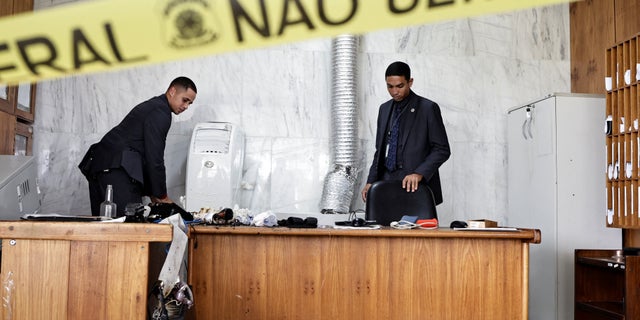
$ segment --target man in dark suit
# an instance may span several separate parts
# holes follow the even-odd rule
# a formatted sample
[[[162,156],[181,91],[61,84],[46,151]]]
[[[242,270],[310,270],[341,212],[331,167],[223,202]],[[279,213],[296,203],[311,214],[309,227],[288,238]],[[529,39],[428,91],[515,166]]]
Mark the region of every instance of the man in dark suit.
[[[377,123],[376,150],[369,172],[366,184],[362,191],[362,199],[366,202],[367,194],[373,182],[381,180],[402,180],[402,187],[408,192],[414,192],[420,187],[426,185],[431,189],[436,205],[443,202],[438,168],[450,157],[450,149],[439,106],[434,102],[423,97],[417,95],[411,90],[412,82],[410,67],[406,63],[400,62],[394,62],[388,66],[385,75],[388,91],[392,99],[380,105]]]
[[[89,186],[92,215],[96,216],[100,214],[100,203],[104,201],[107,185],[113,185],[113,200],[117,206],[117,216],[123,216],[127,203],[140,203],[142,196],[149,196],[152,202],[173,203],[167,194],[164,155],[166,138],[171,125],[172,119],[171,113],[178,114],[186,110],[195,99],[197,90],[193,81],[185,77],[178,77],[171,82],[165,93],[141,103],[132,109],[122,122],[112,129],[97,143],[91,146],[79,165],[80,169],[89,182]]]

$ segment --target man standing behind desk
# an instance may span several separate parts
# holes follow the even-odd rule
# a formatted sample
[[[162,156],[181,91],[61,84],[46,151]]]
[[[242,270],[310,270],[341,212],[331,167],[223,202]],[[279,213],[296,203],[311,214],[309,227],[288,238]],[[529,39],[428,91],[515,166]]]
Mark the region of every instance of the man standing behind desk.
[[[167,194],[164,155],[166,138],[172,122],[171,112],[178,115],[187,109],[194,101],[197,93],[196,87],[193,81],[185,77],[178,77],[171,82],[165,93],[141,103],[132,109],[122,122],[112,129],[97,143],[91,146],[79,165],[80,169],[88,180],[92,215],[96,216],[100,214],[100,203],[104,201],[107,185],[113,185],[113,200],[117,206],[117,216],[123,216],[127,203],[140,203],[142,196],[149,196],[152,202],[173,203]]]
[[[411,90],[412,82],[410,67],[406,63],[400,62],[394,62],[388,66],[385,75],[388,91],[392,98],[380,106],[377,122],[376,149],[365,187],[362,191],[362,199],[366,202],[367,194],[373,182],[381,180],[401,180],[403,188],[408,192],[415,192],[421,184],[429,186],[433,193],[435,204],[442,204],[442,194],[438,169],[450,156],[450,149],[439,106],[434,102],[423,97],[417,95]]]

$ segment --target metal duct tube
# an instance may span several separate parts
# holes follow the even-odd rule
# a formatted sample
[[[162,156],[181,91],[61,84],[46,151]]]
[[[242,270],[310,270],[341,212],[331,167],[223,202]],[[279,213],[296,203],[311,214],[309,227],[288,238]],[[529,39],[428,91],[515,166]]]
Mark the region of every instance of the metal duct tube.
[[[358,133],[357,82],[357,56],[359,37],[352,35],[342,35],[333,39],[332,44],[332,127],[332,169],[327,175],[324,182],[324,187],[321,202],[322,213],[349,213],[350,206],[353,195],[358,173],[357,162],[359,158],[358,145]]]

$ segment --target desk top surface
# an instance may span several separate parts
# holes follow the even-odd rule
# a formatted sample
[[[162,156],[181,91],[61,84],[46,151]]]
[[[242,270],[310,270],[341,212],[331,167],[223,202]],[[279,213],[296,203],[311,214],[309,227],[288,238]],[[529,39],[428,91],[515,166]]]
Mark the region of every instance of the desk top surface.
[[[172,239],[172,226],[168,224],[142,223],[115,223],[93,222],[49,222],[16,220],[18,221],[0,221],[0,238],[5,239],[27,239],[60,240],[103,241],[131,241],[154,242],[170,242]]]
[[[449,228],[427,229],[415,229],[405,230],[393,229],[389,227],[384,227],[380,229],[349,229],[315,228],[259,227],[241,226],[194,225],[189,227],[189,234],[225,234],[248,235],[261,235],[266,236],[270,235],[289,236],[327,236],[336,237],[340,236],[349,237],[412,237],[435,238],[478,238],[501,239],[518,239],[524,242],[535,243],[540,243],[541,239],[541,232],[537,229],[520,229],[513,231],[454,230]]]
[[[0,221],[0,238],[7,239],[41,239],[64,240],[107,241],[130,241],[167,242],[172,240],[172,226],[167,224],[141,223],[111,223],[89,222],[51,222],[29,221]],[[343,237],[410,237],[433,238],[471,238],[512,239],[532,243],[541,243],[541,232],[537,229],[520,229],[513,231],[454,230],[449,228],[400,230],[387,227],[379,229],[290,228],[284,227],[219,226],[211,225],[191,225],[188,234],[233,234],[237,235],[318,236]]]

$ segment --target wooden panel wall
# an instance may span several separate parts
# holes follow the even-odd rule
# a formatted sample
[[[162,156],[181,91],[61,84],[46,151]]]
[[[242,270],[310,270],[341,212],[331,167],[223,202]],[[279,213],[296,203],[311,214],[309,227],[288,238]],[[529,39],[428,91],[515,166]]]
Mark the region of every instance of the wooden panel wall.
[[[634,0],[586,0],[570,3],[570,10],[571,81],[571,91],[575,93],[587,93],[606,94],[604,83],[606,62],[606,50],[623,41],[630,38],[640,32],[640,1]],[[635,229],[623,229],[623,247],[640,247],[640,231]]]
[[[638,17],[640,13],[640,2],[636,0],[587,0],[570,3],[570,30],[571,64],[571,91],[575,93],[589,93],[606,94],[604,83],[605,73],[605,57],[606,49],[640,32],[640,21]]]
[[[640,32],[640,2],[636,0],[615,0],[615,27],[616,43],[626,40]]]
[[[615,43],[614,10],[614,0],[590,0],[570,3],[570,29],[571,75],[571,91],[575,93],[593,93],[606,94],[604,83],[605,73],[605,50]]]
[[[0,1],[0,16],[2,16],[11,15],[13,12],[13,1]]]

